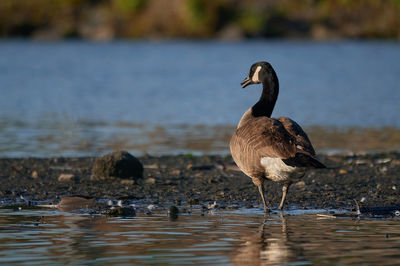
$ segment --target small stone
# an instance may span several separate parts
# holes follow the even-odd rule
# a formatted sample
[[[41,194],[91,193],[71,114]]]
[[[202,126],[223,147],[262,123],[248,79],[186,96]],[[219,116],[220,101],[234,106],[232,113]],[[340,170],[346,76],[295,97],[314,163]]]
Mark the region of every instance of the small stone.
[[[347,174],[347,170],[343,169],[340,169],[339,172],[339,174]]]
[[[32,178],[35,179],[39,178],[39,176],[37,172],[38,171],[33,171],[31,175]]]
[[[132,217],[136,215],[136,212],[134,208],[130,206],[129,207],[125,207],[119,206],[117,207],[113,207],[103,212],[104,215],[111,216],[128,217]]]
[[[209,210],[217,208],[218,206],[215,200],[213,203],[208,203],[207,207]]]
[[[144,165],[144,168],[147,169],[158,169],[159,168],[158,164],[152,164],[150,165]]]
[[[126,185],[133,185],[135,182],[135,180],[127,179],[123,179],[122,181],[121,179],[121,184]]]
[[[173,180],[169,180],[169,179],[165,181],[164,184],[167,185],[173,185],[175,184],[171,181]]]
[[[358,165],[364,165],[368,163],[368,161],[367,160],[359,159],[360,160],[355,160],[354,163]]]
[[[362,203],[366,201],[366,197],[362,197],[360,201]]]
[[[170,174],[173,175],[180,175],[181,173],[182,172],[178,169],[174,169],[170,171]]]
[[[149,177],[151,178],[147,178],[145,181],[146,183],[151,184],[155,184],[156,182],[155,178]]]
[[[168,210],[168,216],[173,219],[174,219],[178,218],[179,210],[176,206],[170,206]]]
[[[58,177],[58,181],[62,182],[77,181],[77,177],[73,174],[62,174]]]
[[[139,160],[135,157],[125,151],[116,151],[98,158],[96,159],[92,169],[92,180],[104,180],[117,178],[128,179],[137,179],[143,177],[143,167]]]
[[[188,205],[198,205],[200,203],[199,200],[200,199],[189,199],[188,203],[190,204]]]
[[[377,159],[376,162],[378,164],[384,164],[392,161],[391,160],[390,158],[383,158],[381,159]]]
[[[295,182],[295,186],[300,187],[304,187],[306,185],[304,181],[300,181],[296,183]]]

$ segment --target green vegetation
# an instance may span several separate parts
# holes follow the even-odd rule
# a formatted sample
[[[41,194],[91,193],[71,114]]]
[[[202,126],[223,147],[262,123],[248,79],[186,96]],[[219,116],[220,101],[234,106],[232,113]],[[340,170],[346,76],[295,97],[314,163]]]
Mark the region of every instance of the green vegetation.
[[[47,39],[57,39],[71,37],[93,39],[132,38],[207,38],[222,37],[226,38],[259,37],[277,37],[327,39],[336,38],[373,38],[400,39],[400,0],[240,0],[33,0],[0,0],[0,37],[20,36]]]

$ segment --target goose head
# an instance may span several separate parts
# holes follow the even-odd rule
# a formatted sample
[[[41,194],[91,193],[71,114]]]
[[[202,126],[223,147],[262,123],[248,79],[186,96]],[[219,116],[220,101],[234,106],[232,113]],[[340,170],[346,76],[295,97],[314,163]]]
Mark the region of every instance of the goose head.
[[[263,83],[265,79],[273,79],[277,76],[274,70],[271,65],[267,62],[257,62],[252,65],[249,72],[248,76],[241,82],[241,86],[244,88],[248,86],[248,85],[255,84]]]

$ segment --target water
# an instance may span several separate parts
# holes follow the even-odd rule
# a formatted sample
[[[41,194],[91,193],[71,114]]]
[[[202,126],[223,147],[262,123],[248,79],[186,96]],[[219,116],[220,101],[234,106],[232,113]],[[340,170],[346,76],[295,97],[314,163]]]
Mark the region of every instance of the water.
[[[400,100],[400,46],[398,42],[367,41],[319,42],[295,41],[255,41],[231,43],[214,41],[124,42],[97,43],[81,41],[55,42],[36,42],[21,40],[1,40],[0,46],[0,156],[59,156],[94,155],[117,148],[125,148],[136,154],[150,153],[154,154],[191,152],[205,153],[227,151],[226,134],[230,135],[241,116],[259,97],[260,86],[252,86],[242,90],[239,84],[247,74],[251,63],[265,59],[273,64],[280,80],[281,90],[274,116],[290,116],[303,126],[380,128],[385,127],[400,128],[399,104]],[[171,138],[188,145],[168,145]],[[193,139],[208,139],[199,145]]]
[[[260,41],[229,43],[213,41],[125,42],[96,43],[80,41],[58,42],[35,42],[23,40],[1,40],[0,46],[0,157],[43,156],[94,156],[117,149],[126,149],[134,154],[227,153],[229,139],[242,113],[257,100],[261,89],[254,85],[242,91],[239,84],[254,61],[267,60],[274,65],[282,87],[274,115],[291,117],[308,129],[316,148],[370,149],[399,147],[400,109],[400,47],[398,42],[352,42]],[[290,265],[327,264],[400,264],[400,226],[398,218],[376,219],[319,219],[315,213],[323,211],[286,211],[284,216],[274,213],[265,220],[260,209],[218,210],[202,214],[199,209],[181,215],[174,221],[168,218],[166,210],[156,209],[152,216],[141,213],[132,218],[111,218],[49,210],[28,210],[16,211],[0,209],[0,264],[92,265],[126,264],[206,264],[231,265],[286,264]]]
[[[338,219],[319,219],[316,213],[321,211],[288,212],[284,215],[274,214],[264,219],[260,209],[252,210],[241,209],[236,211],[220,210],[200,216],[200,210],[194,210],[192,214],[181,215],[175,222],[167,218],[166,211],[159,210],[152,215],[139,214],[133,218],[108,218],[96,216],[80,215],[55,211],[20,211],[0,210],[0,264],[7,264],[86,265],[135,264],[171,265],[186,264],[207,265],[211,264],[222,265],[332,265],[363,264],[396,265],[400,263],[400,224],[398,219],[379,220],[342,218]]]

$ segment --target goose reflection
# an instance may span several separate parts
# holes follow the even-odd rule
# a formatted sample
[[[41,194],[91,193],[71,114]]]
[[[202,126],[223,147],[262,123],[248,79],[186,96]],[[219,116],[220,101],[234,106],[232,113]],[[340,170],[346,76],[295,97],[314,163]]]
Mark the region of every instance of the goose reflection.
[[[299,257],[302,257],[303,250],[301,248],[290,241],[290,237],[291,233],[288,227],[287,221],[282,211],[280,214],[280,222],[281,226],[279,226],[279,220],[269,218],[265,217],[258,228],[258,232],[253,235],[248,236],[242,239],[244,243],[233,255],[232,260],[235,265],[269,265],[284,264],[290,261],[298,261]]]

